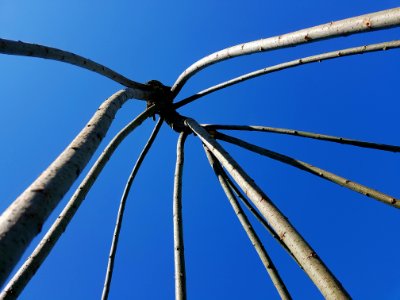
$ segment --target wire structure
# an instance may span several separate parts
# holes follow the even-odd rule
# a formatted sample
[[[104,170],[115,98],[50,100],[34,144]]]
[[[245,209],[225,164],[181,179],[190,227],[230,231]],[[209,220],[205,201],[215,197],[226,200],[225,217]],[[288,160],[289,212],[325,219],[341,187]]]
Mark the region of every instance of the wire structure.
[[[300,169],[381,202],[394,208],[400,208],[400,199],[384,193],[286,155],[263,148],[219,131],[255,131],[289,135],[351,146],[368,148],[381,151],[400,152],[400,146],[382,144],[298,130],[249,125],[231,125],[209,124],[201,125],[195,120],[180,114],[176,110],[216,91],[256,77],[319,61],[372,52],[400,48],[400,40],[349,48],[307,57],[264,68],[221,83],[179,101],[175,101],[185,83],[193,76],[208,66],[242,55],[248,55],[333,38],[377,30],[381,30],[400,25],[400,7],[329,23],[278,36],[238,45],[216,52],[193,64],[180,75],[172,87],[164,86],[161,82],[153,80],[145,84],[133,81],[102,65],[72,53],[49,47],[0,39],[0,54],[32,56],[69,63],[103,75],[125,86],[124,90],[117,92],[104,102],[81,132],[50,166],[0,216],[0,283],[3,284],[32,240],[40,231],[41,226],[69,189],[95,152],[106,133],[118,109],[130,98],[147,101],[147,109],[117,134],[103,151],[77,189],[58,218],[14,277],[9,280],[0,295],[0,299],[16,299],[34,275],[66,228],[103,168],[121,142],[146,119],[159,115],[159,120],[137,161],[128,180],[122,196],[110,252],[102,299],[107,299],[111,286],[113,267],[126,200],[135,177],[162,124],[166,123],[180,135],[178,139],[173,201],[175,278],[175,289],[176,299],[187,299],[182,207],[182,193],[185,139],[189,136],[195,136],[201,140],[208,159],[234,211],[248,236],[279,295],[283,299],[293,299],[267,250],[262,244],[247,216],[247,208],[309,277],[326,299],[351,299],[350,295],[313,249],[275,204],[221,145],[219,141],[231,143],[248,150]]]

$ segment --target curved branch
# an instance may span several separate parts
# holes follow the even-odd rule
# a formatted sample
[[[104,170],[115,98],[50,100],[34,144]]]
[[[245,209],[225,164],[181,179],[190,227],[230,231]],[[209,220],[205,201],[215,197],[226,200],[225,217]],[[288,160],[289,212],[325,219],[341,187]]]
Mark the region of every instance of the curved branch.
[[[182,178],[184,158],[184,144],[188,133],[182,132],[179,137],[177,145],[177,156],[174,180],[173,209],[174,237],[174,254],[175,276],[175,300],[186,300],[186,277],[185,264],[184,247],[182,213]]]
[[[277,207],[273,204],[270,198],[262,191],[245,171],[240,166],[221,146],[218,142],[211,137],[209,133],[194,120],[187,118],[185,123],[201,140],[224,167],[253,203],[297,259],[298,262],[302,265],[304,270],[321,292],[326,299],[351,299],[346,291],[328,268],[322,261],[311,247],[297,231],[293,226]]]
[[[75,54],[73,53],[54,48],[36,44],[27,43],[20,41],[15,41],[4,39],[0,39],[0,53],[14,55],[29,56],[59,61],[71,64],[94,72],[111,79],[127,87],[138,89],[149,95],[152,90],[149,86],[133,81],[114,71],[102,65],[91,60]]]
[[[396,208],[400,208],[400,200],[388,195],[368,187],[347,179],[304,162],[272,151],[246,142],[240,139],[217,132],[214,132],[215,138],[234,144],[246,149],[271,158],[278,161],[288,164],[322,178],[330,181],[352,190],[364,195],[375,199]]]
[[[292,299],[273,262],[269,256],[262,243],[244,212],[240,206],[228,182],[222,172],[222,168],[210,151],[207,147],[203,145],[209,162],[215,173],[235,213],[247,235],[259,256],[264,266],[270,277],[273,284],[277,290],[281,298],[287,300]]]
[[[127,181],[123,194],[121,198],[116,222],[111,246],[110,250],[106,275],[102,296],[102,299],[104,300],[108,299],[113,272],[115,257],[117,249],[120,231],[122,225],[122,221],[124,213],[126,201],[130,191],[131,186],[142,163],[153,143],[161,127],[163,122],[163,118],[160,118],[154,128],[148,140],[138,158]]]
[[[367,31],[377,30],[400,25],[400,7],[386,10],[329,23],[277,36],[241,44],[224,49],[209,55],[201,59],[193,64],[180,75],[172,87],[172,91],[176,96],[187,81],[194,75],[201,70],[209,66],[222,61],[239,56],[260,52],[270,51],[276,49],[295,46],[300,44],[313,42],[325,39],[341,36],[346,36]]]
[[[8,284],[0,295],[0,299],[6,299],[9,297],[18,296],[45,259],[61,235],[65,230],[74,215],[100,173],[118,146],[125,138],[129,134],[147,118],[153,115],[157,108],[154,105],[140,115],[117,134],[107,146],[90,170],[65,207],[60,215],[40,242],[31,255]],[[4,259],[2,255],[0,259]]]
[[[298,59],[268,67],[249,73],[243,75],[224,82],[201,91],[174,104],[176,109],[214,92],[225,88],[251,79],[257,77],[290,68],[306,64],[348,56],[392,49],[400,47],[400,40],[396,40],[394,41],[386,42],[350,48],[329,52]]]
[[[208,124],[203,125],[208,130],[219,130],[217,129],[227,130],[256,131],[267,132],[290,135],[320,140],[355,146],[364,148],[368,148],[385,151],[396,152],[400,152],[400,146],[391,145],[368,142],[327,135],[309,132],[290,129],[270,127],[263,126],[241,125],[230,125]]]

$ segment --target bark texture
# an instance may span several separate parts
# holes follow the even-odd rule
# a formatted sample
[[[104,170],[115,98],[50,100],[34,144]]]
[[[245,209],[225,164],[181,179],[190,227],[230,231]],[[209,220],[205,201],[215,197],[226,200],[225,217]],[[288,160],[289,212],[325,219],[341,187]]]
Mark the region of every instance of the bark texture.
[[[322,261],[311,247],[290,223],[288,220],[272,202],[268,197],[233,159],[195,120],[187,118],[185,122],[200,139],[220,162],[253,203],[297,259],[298,262],[302,265],[304,270],[326,299],[350,299],[349,295],[339,282]]]
[[[130,133],[146,119],[153,114],[156,108],[153,106],[141,114],[131,122],[117,134],[107,146],[90,170],[71,198],[62,212],[27,260],[13,277],[0,295],[0,299],[16,299],[50,252],[62,234],[66,229],[69,223],[85,198],[90,189],[112,155],[119,145],[125,138]]]
[[[282,299],[288,300],[292,299],[290,295],[273,262],[267,252],[258,236],[254,230],[247,217],[240,206],[233,192],[222,171],[222,167],[220,165],[215,159],[207,147],[204,147],[210,164],[214,171],[230,203],[244,230],[259,256],[270,277],[272,282],[277,290],[278,293]]]
[[[239,83],[264,75],[271,73],[298,66],[321,61],[353,55],[366,53],[399,48],[400,46],[400,40],[388,42],[344,49],[325,53],[294,60],[258,70],[232,79],[206,89],[196,94],[182,100],[174,104],[174,108],[176,109],[214,92]]]
[[[177,156],[174,180],[173,209],[174,238],[174,253],[175,275],[175,300],[186,300],[186,277],[185,262],[184,249],[183,228],[182,205],[182,180],[184,157],[184,145],[187,135],[184,131],[179,136],[177,147]]]
[[[2,285],[17,262],[34,237],[40,232],[43,224],[49,215],[82,171],[96,150],[109,128],[116,113],[128,98],[126,90],[121,90],[109,98],[102,104],[88,123],[71,143],[45,171],[6,209],[0,217],[0,285]]]
[[[301,265],[299,264],[297,260],[291,252],[276,233],[274,230],[261,215],[251,204],[249,201],[232,181],[223,169],[221,167],[221,172],[223,176],[232,190],[236,195],[248,209],[264,227],[271,235],[287,252],[294,260],[298,265],[301,269],[303,269]]]
[[[139,156],[138,160],[136,162],[128,179],[124,190],[121,199],[119,208],[111,246],[110,250],[108,263],[103,291],[102,296],[102,300],[107,300],[109,294],[113,272],[115,257],[117,249],[122,222],[126,203],[132,184],[140,167],[142,163],[153,143],[161,127],[163,120],[160,118],[150,136],[150,137]]]
[[[365,148],[394,152],[400,152],[400,146],[384,144],[375,143],[345,138],[322,134],[309,132],[290,129],[270,127],[263,126],[243,125],[211,125],[205,124],[204,127],[208,129],[214,130],[218,129],[227,130],[256,131],[290,135],[301,137],[308,138],[349,145]]]
[[[54,48],[41,45],[3,39],[0,39],[0,53],[13,55],[17,55],[35,57],[59,61],[71,64],[94,72],[111,79],[127,87],[138,89],[142,91],[146,95],[146,99],[149,99],[152,89],[147,85],[133,81],[114,71],[102,65],[91,60],[75,54],[73,53]]]
[[[216,132],[215,137],[224,141],[237,145],[246,149],[290,165],[319,177],[330,181],[352,190],[387,204],[396,208],[400,208],[400,200],[378,191],[350,180],[307,163],[282,154],[248,143],[240,139]]]
[[[390,9],[373,13],[350,18],[296,31],[278,36],[262,39],[241,44],[224,49],[211,54],[201,59],[193,64],[182,73],[178,78],[172,88],[172,91],[176,96],[187,81],[194,75],[201,70],[209,66],[219,62],[239,56],[253,54],[253,53],[269,51],[276,49],[295,46],[300,44],[309,43],[325,39],[341,36],[346,36],[357,33],[368,31],[378,30],[386,28],[400,25],[400,7]]]

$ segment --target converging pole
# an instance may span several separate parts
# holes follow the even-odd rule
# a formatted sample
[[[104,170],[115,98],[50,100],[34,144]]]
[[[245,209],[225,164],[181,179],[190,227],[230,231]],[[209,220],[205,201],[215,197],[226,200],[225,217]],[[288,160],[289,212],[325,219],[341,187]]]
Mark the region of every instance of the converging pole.
[[[134,93],[128,94],[125,90],[121,90],[110,97],[102,104],[88,123],[71,143],[58,157],[0,216],[0,286],[2,285],[32,240],[41,230],[43,224],[47,218],[62,198],[67,192],[86,165],[96,150],[109,128],[119,108],[130,98],[135,97]],[[138,94],[142,95],[142,91],[138,91]]]
[[[113,272],[115,259],[119,238],[125,207],[128,196],[133,182],[140,167],[142,163],[153,143],[161,127],[163,122],[163,118],[160,118],[153,130],[147,142],[139,156],[138,160],[136,162],[128,179],[124,190],[121,199],[119,208],[111,246],[110,250],[108,263],[105,280],[104,286],[102,294],[102,300],[107,300],[109,294]]]
[[[66,229],[68,225],[77,211],[99,175],[117,148],[126,137],[145,120],[150,116],[154,114],[155,106],[152,106],[138,116],[120,131],[110,142],[91,168],[59,216],[39,243],[33,252],[20,268],[1,293],[0,299],[16,299],[34,275],[55,245],[60,237]]]
[[[175,273],[175,300],[186,300],[186,277],[184,253],[183,227],[182,224],[182,177],[184,158],[184,144],[187,134],[182,132],[179,137],[177,145],[177,156],[175,173],[174,178],[173,212],[174,236],[174,251]]]
[[[288,220],[272,202],[268,197],[254,182],[250,177],[237,163],[210,135],[207,131],[198,124],[195,120],[188,118],[185,123],[201,140],[230,174],[254,204],[291,251],[310,278],[319,289],[326,299],[350,299],[349,295],[339,282],[322,261],[311,247],[290,223]]]
[[[209,162],[215,173],[232,207],[240,222],[248,237],[255,249],[258,254],[276,289],[282,299],[286,300],[290,300],[292,299],[289,293],[274,264],[268,254],[262,243],[249,221],[239,204],[229,184],[223,175],[222,168],[219,163],[213,156],[206,146],[204,146]]]

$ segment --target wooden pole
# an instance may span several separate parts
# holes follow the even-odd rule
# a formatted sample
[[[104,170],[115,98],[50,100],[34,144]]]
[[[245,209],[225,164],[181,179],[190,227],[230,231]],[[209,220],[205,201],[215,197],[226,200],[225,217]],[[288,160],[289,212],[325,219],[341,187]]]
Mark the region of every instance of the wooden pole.
[[[184,246],[182,212],[182,178],[184,158],[184,145],[187,134],[183,131],[179,137],[177,145],[177,156],[174,180],[173,209],[174,238],[174,252],[175,274],[175,300],[186,300],[186,273],[185,269]]]
[[[160,129],[163,122],[163,118],[160,118],[153,130],[148,140],[139,156],[138,160],[136,162],[128,179],[122,195],[118,212],[111,246],[109,256],[104,286],[102,294],[102,300],[107,300],[109,294],[111,283],[114,267],[115,257],[117,249],[122,222],[125,209],[126,202],[133,182],[140,167],[143,161],[151,147]]]
[[[211,153],[206,146],[204,146],[206,154],[210,164],[214,171],[231,205],[243,228],[259,256],[266,270],[269,275],[272,282],[281,298],[282,299],[288,300],[292,299],[283,281],[280,276],[278,271],[258,236],[253,228],[244,212],[240,206],[231,188],[223,175],[221,166],[215,159]]]
[[[350,299],[349,295],[339,282],[311,247],[297,231],[288,220],[272,202],[268,197],[236,162],[210,135],[207,131],[198,124],[195,120],[188,118],[185,123],[201,140],[220,162],[238,184],[290,250],[302,266],[305,271],[326,299]]]
[[[74,160],[83,164],[83,154],[75,158],[76,153],[85,151],[90,152],[85,159],[85,165],[97,147],[86,145],[90,143],[100,143],[95,133],[102,129],[100,133],[105,134],[105,128],[99,128],[98,122],[111,122],[110,114],[105,114],[104,104],[101,110],[98,110],[92,120],[71,144],[59,157],[6,211],[0,218],[0,227],[3,231],[0,242],[1,249],[0,264],[2,280],[5,280],[29,243],[26,238],[32,238],[40,232],[37,224],[42,224],[55,206],[72,184],[76,176]],[[156,107],[152,106],[140,115],[117,134],[100,156],[74,194],[63,211],[28,259],[3,291],[1,297],[6,295],[19,294],[44,260],[72,218],[87,194],[99,174],[117,147],[130,132],[142,123],[145,119],[154,114]],[[29,192],[37,186],[43,186],[43,192]],[[118,106],[112,105],[115,99],[106,105],[116,110]],[[70,181],[68,186],[64,186],[67,179]],[[87,130],[94,130],[94,133],[88,134]],[[20,239],[24,240],[20,243],[14,243]],[[105,115],[100,118],[97,114]],[[11,220],[11,225],[6,221]],[[24,226],[31,224],[29,228]],[[62,193],[58,190],[62,188]],[[34,212],[30,215],[26,213]],[[15,241],[10,238],[14,237]],[[29,217],[36,216],[36,218]]]

